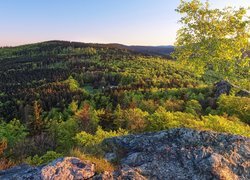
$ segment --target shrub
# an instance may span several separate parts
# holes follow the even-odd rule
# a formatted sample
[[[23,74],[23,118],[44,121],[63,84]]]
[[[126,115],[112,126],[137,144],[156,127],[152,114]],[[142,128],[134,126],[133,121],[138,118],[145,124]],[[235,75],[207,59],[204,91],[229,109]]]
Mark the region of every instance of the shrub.
[[[216,116],[210,115],[203,117],[204,126],[202,127],[209,130],[213,130],[219,132],[224,132],[233,134],[237,134],[245,136],[250,137],[250,126],[249,126],[246,124],[245,124],[238,119],[236,118],[227,118],[220,116],[214,115]]]
[[[6,148],[7,148],[7,140],[6,139],[2,139],[0,142],[0,158],[1,156]]]
[[[184,107],[183,108],[184,102],[183,100],[166,100],[164,106],[165,107],[167,111],[182,111]]]
[[[95,135],[90,134],[84,131],[80,132],[81,133],[76,134],[75,138],[74,138],[79,146],[83,149],[84,152],[91,154],[98,155],[102,155],[103,153],[100,144],[104,139],[113,137],[118,136],[126,135],[128,133],[124,130],[120,129],[117,131],[105,131],[100,127],[99,126],[95,134]]]
[[[206,115],[210,114],[213,115],[217,115],[218,114],[218,110],[214,109],[213,110],[210,106],[208,107],[207,107],[205,111]]]
[[[48,151],[47,153],[40,157],[38,155],[32,156],[34,157],[29,157],[25,160],[28,164],[37,166],[38,165],[46,164],[54,160],[63,156],[63,155],[53,151]]]
[[[73,101],[69,104],[68,109],[68,110],[71,114],[75,114],[78,109],[78,102],[77,101]]]
[[[55,137],[55,142],[57,145],[56,150],[59,152],[67,152],[73,147],[75,143],[73,139],[77,132],[78,124],[76,120],[72,118],[68,120],[61,122],[53,121],[51,122],[49,131],[51,135]]]
[[[218,109],[220,112],[221,113],[226,113],[231,116],[234,115],[235,115],[241,119],[243,121],[249,124],[250,124],[250,98],[244,97],[240,97],[221,95],[218,101]]]
[[[4,141],[3,140],[7,142],[7,146],[10,148],[12,148],[15,144],[19,142],[25,138],[27,134],[25,126],[22,125],[19,120],[14,119],[8,123],[4,122],[0,122],[0,141]]]
[[[16,163],[8,159],[3,157],[4,158],[0,158],[0,170],[3,170],[8,169],[14,166]]]
[[[79,86],[79,84],[71,75],[66,81],[65,79],[65,83],[68,84],[71,91],[75,91],[78,90]]]
[[[213,130],[219,132],[224,132],[228,133],[241,135],[245,136],[250,137],[250,127],[246,124],[242,122],[236,117],[232,118],[233,117],[224,117],[216,115],[203,116],[201,119],[189,113],[175,112],[170,112],[166,111],[163,107],[160,107],[157,111],[148,117],[148,122],[146,130],[151,131],[156,131],[174,128],[177,128],[182,127],[195,129],[200,130]]]
[[[115,117],[114,124],[118,125],[117,126],[117,127],[125,129],[131,132],[143,132],[146,126],[146,117],[148,116],[148,112],[142,110],[138,108],[133,108],[125,110],[121,110],[120,108],[117,108],[115,112]]]
[[[32,157],[31,156],[26,159],[25,161],[27,164],[34,165],[34,166],[43,164],[42,161],[42,159],[37,155],[36,155]]]
[[[139,102],[139,108],[143,110],[144,111],[148,111],[146,112],[152,113],[156,110],[157,106],[156,102],[154,100],[150,99],[148,100],[142,100],[140,104]]]
[[[200,104],[197,100],[190,100],[186,102],[185,108],[185,112],[190,113],[194,115],[201,114],[202,108]]]
[[[159,107],[156,112],[149,116],[148,119],[147,130],[150,131],[156,131],[168,129],[172,128],[183,127],[195,128],[195,127],[199,128],[202,124],[201,123],[194,115],[188,113],[176,112],[170,112],[165,110],[165,108],[161,107]]]
[[[124,111],[124,118],[126,122],[127,127],[125,128],[131,132],[143,132],[146,126],[146,118],[148,115],[148,113],[143,111],[142,110],[138,108],[133,108],[135,109],[129,109]]]

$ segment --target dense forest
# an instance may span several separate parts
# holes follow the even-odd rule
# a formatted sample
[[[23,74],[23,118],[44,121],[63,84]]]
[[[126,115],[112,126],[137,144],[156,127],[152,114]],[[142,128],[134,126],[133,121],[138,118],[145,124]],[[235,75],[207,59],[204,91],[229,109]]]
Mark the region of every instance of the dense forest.
[[[213,83],[220,81],[219,77],[214,76],[212,72],[199,76],[183,67],[173,59],[168,59],[164,56],[158,56],[137,52],[120,46],[78,43],[59,41],[51,41],[42,43],[0,49],[0,116],[1,120],[0,131],[0,144],[1,168],[6,168],[16,163],[25,161],[31,164],[41,164],[60,156],[72,154],[84,154],[95,160],[92,156],[101,157],[101,149],[99,145],[103,138],[132,133],[163,130],[178,127],[211,130],[249,136],[250,128],[250,98],[237,96],[238,89],[232,88],[230,93],[216,97]]]

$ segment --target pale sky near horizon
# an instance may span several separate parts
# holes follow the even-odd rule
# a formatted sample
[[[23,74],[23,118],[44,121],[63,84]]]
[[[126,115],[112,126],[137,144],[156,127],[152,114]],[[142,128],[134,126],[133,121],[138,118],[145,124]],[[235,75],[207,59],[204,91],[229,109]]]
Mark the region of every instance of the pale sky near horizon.
[[[175,36],[179,26],[177,22],[180,17],[175,10],[181,0],[0,0],[0,46],[12,46],[50,40],[64,40],[84,42],[103,43],[118,43],[130,45],[172,45],[175,40]],[[225,6],[250,6],[250,0],[210,0],[212,7],[221,8]]]

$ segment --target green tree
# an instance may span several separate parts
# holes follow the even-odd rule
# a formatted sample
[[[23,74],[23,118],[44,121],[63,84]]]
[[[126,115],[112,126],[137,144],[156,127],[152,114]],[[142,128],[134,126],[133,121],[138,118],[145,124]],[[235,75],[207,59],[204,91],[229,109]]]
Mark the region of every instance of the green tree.
[[[13,148],[15,145],[16,144],[21,141],[27,136],[27,131],[24,125],[22,125],[20,121],[16,119],[15,119],[7,123],[3,121],[0,121],[0,155],[2,150],[8,147],[9,148]]]
[[[72,101],[69,105],[68,109],[71,113],[75,114],[78,109],[78,102],[76,101]]]
[[[119,128],[124,127],[125,122],[126,124],[123,114],[123,110],[121,108],[120,104],[118,104],[114,112],[114,124]]]
[[[84,131],[77,133],[74,139],[77,143],[79,147],[83,149],[84,151],[85,152],[89,154],[99,155],[103,153],[103,146],[101,143],[104,139],[113,137],[126,135],[128,132],[122,129],[118,129],[117,131],[104,131],[99,125],[97,129],[98,130],[94,133],[96,134],[91,134]]]
[[[247,14],[248,10],[245,8],[236,9],[231,7],[227,7],[223,9],[213,9],[210,7],[209,2],[201,3],[200,0],[193,0],[189,2],[182,0],[176,11],[182,15],[180,22],[182,26],[177,33],[176,50],[173,56],[178,60],[200,75],[208,70],[212,70],[218,74],[222,75],[222,78],[231,78],[230,76],[237,74],[235,73],[249,75],[249,69],[250,61],[248,57],[244,55],[249,45],[250,31],[250,18]]]
[[[185,112],[190,113],[194,115],[201,115],[202,107],[198,101],[196,100],[189,100],[191,101],[187,101],[185,107]]]
[[[71,118],[65,121],[59,121],[53,120],[50,122],[48,131],[49,131],[51,137],[55,137],[56,145],[56,151],[59,152],[67,152],[73,147],[75,143],[73,140],[73,138],[77,132],[78,128],[78,124],[77,121],[73,118]]]
[[[221,114],[224,113],[226,113],[231,116],[235,115],[237,116],[243,121],[249,124],[250,124],[250,98],[246,97],[242,97],[230,96],[223,95],[219,97],[218,102],[218,109]]]
[[[31,165],[40,166],[38,165],[46,164],[54,160],[63,156],[63,155],[53,151],[47,151],[45,155],[44,153],[44,155],[40,157],[37,155],[36,155],[33,157],[29,156],[25,161],[27,161],[25,162]]]
[[[121,127],[124,128],[132,132],[138,133],[139,132],[143,132],[146,126],[146,117],[149,115],[148,112],[142,110],[138,108],[129,108],[131,109],[124,110],[123,114],[125,122],[124,126]]]
[[[79,82],[78,84],[77,80],[75,80],[72,76],[68,76],[70,77],[66,80],[65,81],[66,84],[68,84],[71,91],[75,91],[79,89]]]

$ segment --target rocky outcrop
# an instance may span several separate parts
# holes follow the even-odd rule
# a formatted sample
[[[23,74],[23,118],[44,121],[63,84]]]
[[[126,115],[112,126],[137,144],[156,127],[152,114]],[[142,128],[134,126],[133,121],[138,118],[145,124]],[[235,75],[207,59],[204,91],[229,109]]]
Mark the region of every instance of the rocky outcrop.
[[[214,84],[214,94],[215,98],[218,98],[220,95],[225,94],[229,95],[230,92],[233,86],[228,82],[226,81],[221,81]]]
[[[80,180],[92,178],[95,174],[94,164],[90,163],[85,163],[79,159],[74,157],[67,157],[63,158],[60,158],[56,160],[45,166],[34,167],[26,165],[20,165],[4,171],[0,171],[0,179],[3,180],[32,180],[30,179],[39,180],[58,180],[65,179],[69,180],[78,179]]]
[[[216,99],[220,97],[220,95],[224,94],[229,95],[232,88],[234,88],[239,91],[237,92],[236,90],[236,96],[246,97],[250,97],[250,93],[249,91],[233,84],[226,81],[222,81],[224,80],[220,81],[214,84],[213,92],[214,96]]]
[[[250,179],[250,139],[244,137],[225,134],[221,134],[205,131],[198,131],[187,129],[175,129],[171,130],[154,133],[149,133],[137,135],[130,135],[123,137],[119,137],[107,139],[103,142],[108,152],[106,156],[110,160],[120,161],[121,166],[128,166],[138,172],[144,177],[148,179],[229,179]]]
[[[172,129],[172,130],[153,133],[147,133],[136,135],[131,135],[107,139],[103,141],[103,146],[106,152],[106,158],[111,161],[119,162],[119,168],[113,172],[105,172],[101,174],[96,174],[94,164],[82,161],[75,157],[60,158],[45,166],[33,167],[26,165],[21,165],[5,171],[0,171],[0,179],[6,180],[17,179],[43,179],[47,180],[66,179],[80,179],[107,180],[118,179],[130,180],[159,179],[192,179],[196,180],[205,179],[250,179],[250,139],[244,137],[218,133],[207,131],[197,131],[189,129]]]

